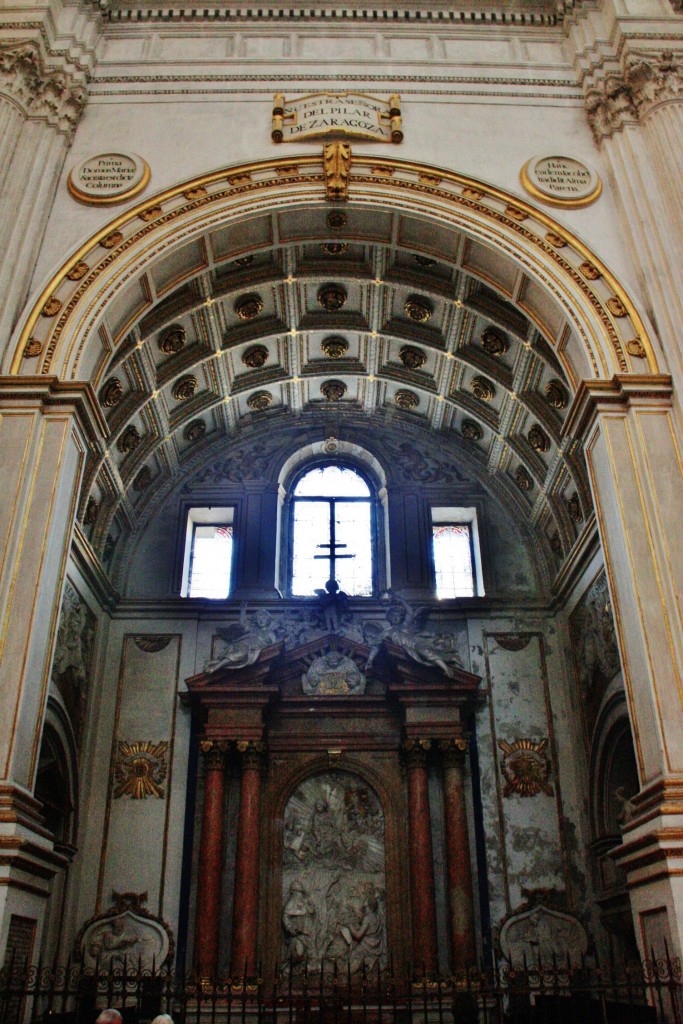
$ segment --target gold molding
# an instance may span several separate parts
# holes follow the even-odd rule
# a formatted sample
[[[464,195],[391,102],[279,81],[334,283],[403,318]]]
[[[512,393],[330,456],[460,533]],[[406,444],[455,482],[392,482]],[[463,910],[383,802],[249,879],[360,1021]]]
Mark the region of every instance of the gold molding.
[[[590,359],[595,363],[596,353],[590,347],[589,334],[600,352],[612,351],[614,360],[622,372],[629,372],[629,353],[606,303],[581,275],[578,265],[587,260],[599,270],[601,290],[621,300],[627,315],[623,326],[629,337],[636,335],[642,340],[650,369],[656,373],[659,366],[644,324],[626,292],[592,250],[543,211],[512,194],[467,176],[417,163],[385,157],[356,157],[356,165],[367,172],[354,175],[355,197],[361,201],[389,202],[394,208],[401,192],[409,196],[419,193],[442,205],[446,201],[455,209],[460,206],[490,220],[513,235],[505,241],[504,250],[533,272],[543,270],[541,285],[554,291],[568,313],[572,294],[592,309],[592,315],[601,323],[587,335],[575,311],[572,318]],[[62,311],[49,328],[41,364],[43,372],[48,373],[68,321],[79,308],[79,326],[95,314],[92,302],[86,307],[85,296],[101,274],[127,250],[133,250],[133,258],[125,265],[138,265],[140,256],[136,248],[144,237],[146,255],[152,248],[148,241],[153,233],[167,229],[172,220],[196,210],[246,196],[276,195],[280,203],[293,200],[297,185],[310,190],[316,181],[325,184],[321,156],[311,155],[298,157],[299,175],[282,179],[276,170],[292,163],[286,158],[256,162],[219,170],[179,184],[124,212],[92,236],[69,258],[45,288],[25,320],[11,366],[12,375],[22,374],[24,348],[35,332],[44,303],[62,288]],[[90,252],[118,231],[122,242],[97,259],[91,270],[74,288],[68,276]],[[520,234],[528,244],[537,246],[546,256],[547,265],[532,259],[514,244],[514,235]],[[160,206],[163,214],[149,223],[139,220],[146,210]],[[561,254],[544,240],[547,233],[566,242]],[[504,211],[511,205],[524,216],[526,223],[507,217]],[[392,174],[379,180],[370,173],[375,166],[389,169]],[[483,198],[475,201],[462,193],[481,192]],[[168,210],[169,205],[182,196],[185,204]],[[577,267],[567,259],[572,249],[577,258]],[[185,200],[188,193],[199,196],[194,201]],[[301,198],[309,203],[313,197],[306,192]],[[134,228],[127,238],[121,228]],[[218,184],[224,186],[213,193],[209,189]]]

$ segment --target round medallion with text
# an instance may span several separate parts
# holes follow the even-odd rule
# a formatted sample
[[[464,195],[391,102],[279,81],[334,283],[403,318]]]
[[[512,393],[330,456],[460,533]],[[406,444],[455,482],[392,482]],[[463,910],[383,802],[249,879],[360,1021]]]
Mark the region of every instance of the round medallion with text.
[[[67,182],[70,194],[79,201],[93,205],[108,205],[122,202],[139,194],[147,185],[150,179],[150,169],[148,163],[137,155],[129,153],[110,152],[93,155],[72,169]]]
[[[596,171],[585,163],[573,157],[553,155],[535,156],[525,164],[520,175],[523,186],[535,198],[552,205],[564,207],[578,207],[590,204],[598,198],[602,189],[602,182]]]

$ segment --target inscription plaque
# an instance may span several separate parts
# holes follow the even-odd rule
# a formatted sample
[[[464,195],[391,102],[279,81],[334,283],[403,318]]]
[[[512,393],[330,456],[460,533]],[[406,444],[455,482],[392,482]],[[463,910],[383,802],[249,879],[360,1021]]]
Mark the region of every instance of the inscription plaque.
[[[531,195],[545,203],[552,205],[567,207],[578,207],[590,204],[598,198],[602,189],[602,183],[596,171],[588,165],[573,157],[554,155],[535,156],[526,163],[521,172],[521,180],[524,187]]]
[[[399,95],[393,94],[387,101],[364,94],[348,92],[339,94],[325,93],[312,94],[286,101],[284,95],[279,93],[274,98],[271,138],[275,143],[292,142],[324,138],[329,139],[339,138],[399,144],[403,139],[402,122]]]
[[[89,157],[71,170],[67,183],[70,194],[79,201],[92,205],[107,205],[122,202],[139,194],[147,185],[150,179],[150,168],[146,161],[132,153],[108,152],[94,155]]]

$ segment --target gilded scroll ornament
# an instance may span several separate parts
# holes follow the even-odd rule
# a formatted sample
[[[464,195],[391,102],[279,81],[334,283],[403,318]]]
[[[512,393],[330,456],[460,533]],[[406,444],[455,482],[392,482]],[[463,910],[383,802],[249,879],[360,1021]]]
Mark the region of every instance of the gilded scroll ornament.
[[[404,367],[409,370],[419,370],[424,366],[427,360],[426,354],[423,350],[413,346],[403,346],[399,353],[399,357]]]
[[[396,405],[400,408],[407,410],[412,410],[418,408],[420,401],[419,396],[413,391],[405,389],[401,389],[396,392],[394,400]]]
[[[167,774],[167,760],[168,742],[136,741],[132,742],[118,741],[114,773],[115,788],[113,795],[115,799],[128,795],[133,799],[145,799],[152,796],[160,799],[164,797],[163,783]]]
[[[23,356],[25,359],[37,357],[42,353],[42,344],[37,340],[38,339],[31,337],[25,346],[23,352]]]
[[[244,295],[237,299],[234,305],[234,311],[240,320],[249,321],[256,318],[262,311],[264,307],[263,299],[256,293]]]
[[[323,166],[325,181],[325,192],[327,200],[346,200],[348,196],[348,190],[351,166],[351,148],[348,143],[340,142],[334,142],[325,145],[323,149]]]
[[[333,359],[337,359],[341,358],[348,352],[349,344],[347,340],[341,336],[331,335],[322,340],[321,346],[322,350],[327,357]]]
[[[342,308],[346,302],[348,297],[347,291],[343,285],[335,283],[327,283],[318,290],[317,299],[320,306],[328,312],[335,312]]]
[[[347,391],[347,386],[342,381],[336,380],[329,380],[322,383],[320,389],[327,401],[334,402],[338,402],[343,398]]]
[[[101,240],[100,245],[106,249],[113,249],[123,241],[123,234],[119,231],[114,231]]]
[[[589,280],[598,280],[601,276],[601,272],[594,264],[589,261],[584,261],[579,268],[580,272]]]
[[[550,440],[548,436],[542,428],[535,423],[530,429],[527,436],[530,445],[532,449],[540,453],[546,453],[550,448]]]
[[[421,296],[416,295],[409,296],[404,305],[404,312],[407,317],[417,323],[427,323],[431,318],[433,314],[433,306],[428,300]]]
[[[135,450],[139,445],[141,441],[141,436],[136,426],[133,423],[124,430],[117,443],[118,450],[123,454],[127,454]]]
[[[493,327],[488,327],[483,332],[481,336],[481,343],[482,347],[487,354],[495,357],[499,357],[505,354],[509,348],[509,338],[500,330]]]
[[[50,318],[54,316],[62,309],[62,302],[54,296],[51,296],[45,303],[41,311],[42,315],[47,318]]]
[[[198,186],[185,191],[183,194],[185,199],[192,201],[203,197],[207,195],[207,189],[203,186]]]
[[[503,797],[509,797],[514,793],[523,797],[532,797],[542,792],[551,797],[555,791],[548,781],[552,769],[546,751],[548,740],[544,739],[537,743],[526,737],[511,743],[499,739],[498,745],[503,751],[504,755],[501,760],[501,769],[506,782],[503,791]]]
[[[618,296],[614,296],[607,300],[607,306],[609,310],[615,318],[622,318],[627,316],[628,312],[622,300]]]
[[[100,392],[100,402],[103,407],[107,408],[111,408],[119,404],[123,396],[123,387],[119,378],[111,378],[103,387]]]
[[[207,429],[205,421],[201,419],[194,419],[184,428],[183,435],[185,439],[193,443],[201,439],[206,433],[206,429]]]
[[[566,247],[567,243],[565,239],[560,235],[554,232],[548,232],[545,237],[546,241],[555,248],[557,249]]]
[[[269,356],[269,352],[267,347],[261,344],[252,346],[245,351],[241,357],[244,365],[251,369],[257,369],[262,367],[266,362]]]
[[[545,393],[549,404],[554,408],[558,410],[562,410],[566,408],[568,403],[568,393],[566,387],[558,380],[554,379],[549,381],[545,388]]]
[[[462,422],[460,430],[461,435],[466,441],[476,442],[481,440],[483,436],[483,432],[479,424],[472,420],[464,419]]]
[[[163,209],[160,205],[156,205],[141,211],[139,215],[140,219],[147,223],[155,219],[163,213]]]
[[[480,376],[475,376],[471,382],[471,389],[474,395],[481,400],[488,402],[492,401],[496,394],[496,391],[492,383],[485,378]]]
[[[646,358],[647,354],[644,346],[640,338],[637,337],[627,342],[626,347],[629,354],[637,358]]]
[[[90,268],[87,263],[83,261],[78,261],[67,273],[67,278],[72,281],[79,281],[87,274]]]
[[[163,331],[158,340],[158,347],[161,352],[168,355],[179,353],[185,345],[187,338],[187,333],[185,328],[179,324],[174,324]]]
[[[190,374],[182,377],[175,383],[172,389],[172,396],[177,401],[186,401],[192,398],[197,390],[198,386],[198,382],[195,376]]]
[[[273,397],[271,393],[267,391],[257,391],[248,398],[247,404],[250,409],[255,412],[259,412],[264,411],[272,405],[273,401]]]
[[[526,212],[513,205],[508,205],[505,209],[505,214],[512,219],[518,222],[523,222],[527,217]]]

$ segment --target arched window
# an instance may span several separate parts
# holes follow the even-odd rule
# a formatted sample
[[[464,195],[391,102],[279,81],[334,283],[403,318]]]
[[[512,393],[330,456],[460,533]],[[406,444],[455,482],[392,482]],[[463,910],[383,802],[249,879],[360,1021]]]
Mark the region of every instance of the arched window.
[[[371,596],[375,588],[374,547],[374,493],[366,478],[350,466],[330,462],[307,470],[294,482],[291,505],[291,595],[296,596],[312,596],[330,580],[336,580],[341,590],[352,596]]]

